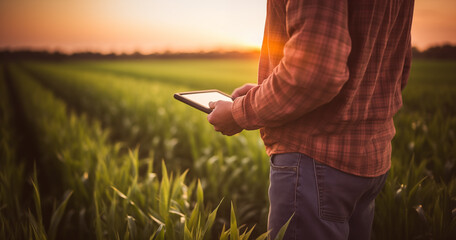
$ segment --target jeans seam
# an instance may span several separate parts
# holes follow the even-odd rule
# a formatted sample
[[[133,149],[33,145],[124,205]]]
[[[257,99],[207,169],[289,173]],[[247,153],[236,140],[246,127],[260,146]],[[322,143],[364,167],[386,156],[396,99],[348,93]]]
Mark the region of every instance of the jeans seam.
[[[322,218],[321,213],[321,202],[320,189],[318,185],[317,171],[316,164],[314,159],[312,159],[314,170],[314,174],[315,184],[317,195],[318,212],[319,217]]]
[[[294,199],[294,214],[296,213],[297,207],[297,196],[298,188],[299,178],[300,174],[299,174],[301,159],[302,161],[302,154],[299,154],[299,156],[296,171],[296,177]],[[296,228],[296,221],[294,220],[292,220],[294,225],[293,228],[293,233],[292,233],[295,240],[297,239]]]

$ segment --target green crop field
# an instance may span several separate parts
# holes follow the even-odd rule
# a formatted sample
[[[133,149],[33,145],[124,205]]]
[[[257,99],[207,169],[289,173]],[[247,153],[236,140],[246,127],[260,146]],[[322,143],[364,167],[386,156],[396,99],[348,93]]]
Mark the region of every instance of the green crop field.
[[[167,59],[163,60],[72,61],[54,62],[37,61],[9,62],[0,63],[0,239],[208,239],[265,239],[268,209],[269,160],[257,131],[247,131],[232,137],[225,137],[218,133],[207,123],[206,115],[173,99],[173,93],[181,91],[216,88],[229,93],[242,84],[256,81],[258,60],[254,59]],[[397,133],[393,141],[392,167],[385,186],[376,203],[373,239],[456,239],[456,61],[414,60],[408,85],[403,94],[404,105],[395,118]]]

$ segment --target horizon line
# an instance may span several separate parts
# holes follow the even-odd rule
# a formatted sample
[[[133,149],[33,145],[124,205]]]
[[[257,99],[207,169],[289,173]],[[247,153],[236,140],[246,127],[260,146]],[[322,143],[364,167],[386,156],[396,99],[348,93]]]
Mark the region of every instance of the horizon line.
[[[141,55],[145,56],[150,55],[168,55],[191,54],[212,54],[216,53],[218,54],[241,53],[259,53],[262,49],[258,47],[236,48],[230,48],[199,49],[191,50],[192,51],[184,50],[172,50],[168,49],[160,51],[142,51],[138,49],[133,51],[112,51],[88,50],[90,49],[85,50],[67,51],[60,49],[48,49],[44,48],[24,47],[7,47],[3,46],[5,47],[0,47],[0,52],[14,52],[28,52],[41,53],[56,54],[69,55],[86,54],[113,55],[119,56],[126,55]],[[427,48],[422,49],[419,47],[412,45],[412,47],[420,52],[423,52],[433,48],[439,47],[450,46],[456,47],[456,43],[445,42],[428,46]]]

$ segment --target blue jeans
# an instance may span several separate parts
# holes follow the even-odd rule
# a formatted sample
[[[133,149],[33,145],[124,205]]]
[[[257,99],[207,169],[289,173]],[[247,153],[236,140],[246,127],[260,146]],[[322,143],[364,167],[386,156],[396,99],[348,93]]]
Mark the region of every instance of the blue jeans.
[[[294,214],[283,239],[329,239],[333,240],[342,239],[370,239],[374,213],[375,199],[381,190],[385,182],[387,174],[372,178],[361,177],[342,172],[338,170],[318,162],[302,153],[287,153],[272,156],[270,162],[270,185],[269,189],[270,209],[268,223],[271,239],[274,239],[280,229],[288,220]]]

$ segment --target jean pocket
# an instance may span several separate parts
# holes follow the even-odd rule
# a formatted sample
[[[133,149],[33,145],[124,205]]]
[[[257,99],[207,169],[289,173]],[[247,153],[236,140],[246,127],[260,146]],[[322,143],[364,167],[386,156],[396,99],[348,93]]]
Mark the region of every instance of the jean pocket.
[[[286,171],[297,172],[301,155],[298,153],[287,153],[283,154],[275,154],[271,156],[270,161],[271,170],[274,171]]]
[[[272,231],[272,235],[276,235],[279,230],[288,220],[296,210],[296,205],[297,189],[299,177],[298,171],[300,158],[301,158],[299,154],[288,153],[282,154],[273,155],[270,160],[270,180],[269,193],[270,209],[268,223],[268,229]],[[295,225],[292,220],[287,230],[287,234],[294,235]]]

